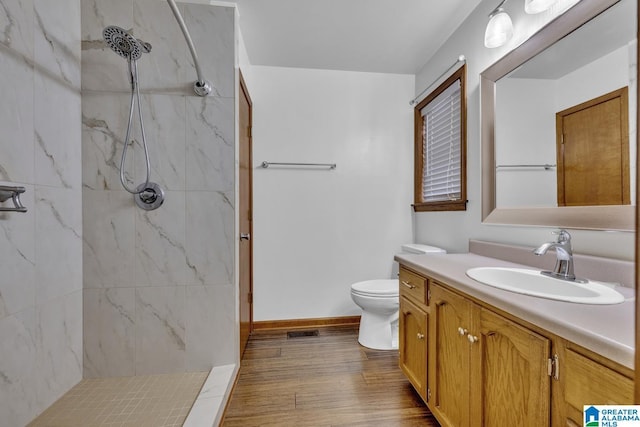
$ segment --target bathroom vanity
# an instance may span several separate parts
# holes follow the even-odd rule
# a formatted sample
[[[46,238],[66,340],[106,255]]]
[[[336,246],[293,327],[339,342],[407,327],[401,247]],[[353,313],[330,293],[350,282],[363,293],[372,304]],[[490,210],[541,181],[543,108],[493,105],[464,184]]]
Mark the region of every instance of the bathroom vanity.
[[[440,255],[399,255],[395,258],[400,264],[399,282],[400,292],[400,367],[442,426],[503,425],[531,425],[576,426],[583,425],[583,404],[631,404],[633,400],[634,316],[633,289],[621,288],[626,301],[613,305],[589,305],[558,301],[514,293],[479,283],[465,275],[468,269],[482,266],[532,268],[524,265],[472,253]]]

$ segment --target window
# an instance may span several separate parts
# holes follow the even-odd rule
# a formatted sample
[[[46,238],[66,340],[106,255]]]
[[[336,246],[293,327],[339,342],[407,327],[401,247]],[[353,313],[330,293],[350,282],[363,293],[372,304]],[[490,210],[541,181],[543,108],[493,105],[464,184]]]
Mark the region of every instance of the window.
[[[441,211],[466,210],[466,100],[465,83],[466,65],[464,65],[416,106],[414,114],[415,118],[415,188],[414,211]]]

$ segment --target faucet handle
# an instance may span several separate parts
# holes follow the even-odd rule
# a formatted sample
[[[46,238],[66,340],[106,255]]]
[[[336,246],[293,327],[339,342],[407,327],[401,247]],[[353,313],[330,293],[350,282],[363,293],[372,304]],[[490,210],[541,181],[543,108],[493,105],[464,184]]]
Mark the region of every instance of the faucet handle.
[[[553,233],[551,234],[558,235],[557,239],[557,243],[563,243],[570,242],[571,240],[571,235],[564,229],[560,229],[556,231],[551,232]]]

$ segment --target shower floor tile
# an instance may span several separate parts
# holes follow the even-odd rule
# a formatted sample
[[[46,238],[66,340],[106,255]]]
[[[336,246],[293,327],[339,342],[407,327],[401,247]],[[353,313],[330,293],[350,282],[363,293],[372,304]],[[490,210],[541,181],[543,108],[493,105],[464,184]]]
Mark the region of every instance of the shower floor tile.
[[[84,379],[36,418],[26,427],[90,427],[94,426],[177,427],[182,426],[209,373],[205,372],[169,374],[129,377]]]

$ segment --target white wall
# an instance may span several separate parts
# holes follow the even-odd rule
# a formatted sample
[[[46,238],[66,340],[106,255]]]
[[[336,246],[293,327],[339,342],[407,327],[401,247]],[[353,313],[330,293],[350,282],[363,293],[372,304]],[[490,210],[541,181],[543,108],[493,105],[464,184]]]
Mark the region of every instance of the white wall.
[[[504,125],[495,128],[496,165],[551,164],[556,164],[555,107],[554,82],[549,80],[507,78],[496,87],[496,122]],[[557,206],[556,169],[532,168],[497,168],[496,173],[496,205],[500,207],[527,206]]]
[[[550,229],[491,225],[483,225],[481,221],[480,101],[479,90],[479,76],[481,72],[509,51],[523,42],[561,11],[557,7],[537,15],[525,15],[521,2],[510,2],[504,5],[514,21],[515,33],[513,39],[503,47],[489,50],[483,46],[483,37],[488,15],[495,6],[494,0],[484,0],[429,61],[416,77],[415,94],[419,93],[451,65],[461,53],[467,57],[467,115],[468,119],[467,142],[468,204],[466,212],[455,212],[420,213],[415,215],[415,232],[417,241],[429,243],[443,247],[451,252],[466,252],[468,247],[468,239],[473,238],[534,246],[551,239]],[[572,230],[574,248],[576,252],[605,256],[629,260],[634,260],[634,233],[605,232]]]
[[[391,277],[392,259],[402,244],[412,240],[411,209],[413,169],[412,110],[409,105],[414,85],[414,76],[268,67],[247,65],[241,50],[241,64],[253,102],[254,218],[254,320],[269,320],[329,317],[359,314],[359,308],[350,300],[350,284],[360,280]],[[274,162],[337,163],[336,170],[300,168],[294,169],[272,168],[264,169],[259,166],[264,160]]]
[[[635,65],[635,55],[631,56],[635,50],[626,45],[566,75],[557,80],[555,86],[555,101],[558,111],[568,108],[629,85],[629,92],[635,92],[635,67],[630,70],[630,64]],[[634,117],[629,119],[635,121]]]
[[[415,86],[407,90],[413,77],[375,74],[252,66],[242,44],[239,52],[241,68],[253,100],[254,114],[254,315],[256,321],[350,315],[360,312],[349,298],[349,285],[355,281],[389,276],[392,257],[402,243],[414,237],[414,241],[440,246],[452,252],[466,252],[470,237],[533,246],[551,239],[550,229],[483,225],[481,218],[479,73],[523,41],[563,10],[559,5],[540,15],[525,16],[520,3],[507,4],[517,30],[511,42],[502,48],[490,50],[483,47],[483,36],[488,14],[496,5],[488,0],[482,3],[417,75]],[[413,116],[407,102],[437,78],[461,53],[467,56],[468,132],[468,211],[411,214],[413,183]],[[580,252],[632,260],[634,234],[573,230],[574,247]],[[337,170],[303,170],[263,169],[258,166],[264,160],[275,162],[337,162]]]

